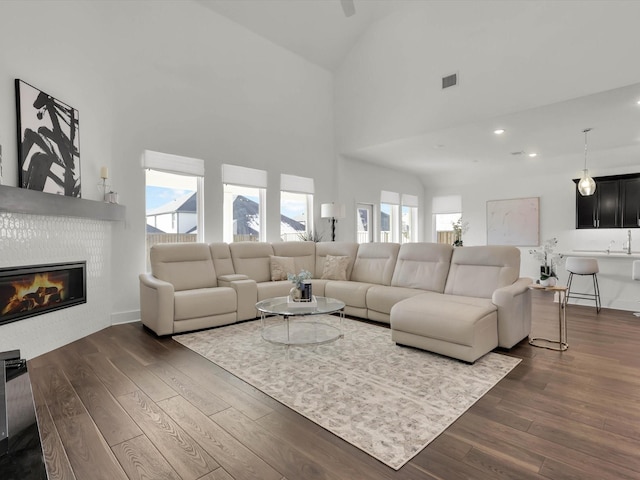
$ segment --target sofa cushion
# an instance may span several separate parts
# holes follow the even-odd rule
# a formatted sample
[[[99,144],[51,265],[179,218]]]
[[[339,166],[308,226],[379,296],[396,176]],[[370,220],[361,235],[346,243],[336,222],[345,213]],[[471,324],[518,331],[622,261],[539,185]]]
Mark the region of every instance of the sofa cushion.
[[[325,258],[325,262],[322,274],[320,279],[335,280],[347,280],[347,271],[351,259],[347,256],[341,256],[327,255]]]
[[[411,288],[374,285],[367,290],[366,297],[366,304],[368,309],[388,315],[395,304],[405,299],[425,293],[419,289]]]
[[[453,249],[452,245],[431,243],[407,243],[401,245],[391,284],[393,286],[433,291],[443,293],[448,275]]]
[[[520,264],[520,250],[512,246],[474,246],[455,248],[452,256],[450,269],[445,288],[445,294],[474,297],[491,298],[494,291],[499,288],[513,284],[518,279]]]
[[[367,283],[356,282],[350,281],[328,281],[325,287],[325,296],[343,301],[347,306],[365,309],[367,308],[366,299],[367,290],[374,285]]]
[[[234,289],[227,287],[219,287],[215,288],[208,288],[194,289],[175,292],[174,299],[174,317],[176,321],[216,315],[220,315],[235,312],[237,308],[237,297]]]
[[[354,242],[320,242],[316,244],[316,259],[315,274],[314,278],[319,278],[323,273],[326,257],[327,255],[340,256],[348,256],[350,259],[346,274],[349,280],[358,249],[358,244]]]
[[[476,324],[491,325],[490,333],[483,327],[481,335],[491,335],[491,343],[493,347],[497,346],[497,308],[488,299],[449,295],[427,292],[399,302],[391,310],[391,329],[448,342],[469,346],[473,346],[477,340],[475,336],[479,333]]]
[[[296,272],[294,258],[290,257],[282,257],[271,255],[270,259],[271,281],[287,280],[289,274],[295,274]]]
[[[257,282],[266,282],[271,280],[270,256],[274,254],[273,249],[270,243],[262,242],[254,242],[248,241],[246,242],[236,242],[229,244],[235,272],[237,274],[244,274]]]
[[[390,285],[392,279],[393,271],[397,261],[397,257],[400,245],[393,243],[366,243],[359,246],[352,273],[350,278],[352,281],[370,283],[382,285]]]
[[[214,264],[214,268],[218,277],[226,275],[231,275],[236,273],[234,269],[229,244],[221,242],[216,242],[209,245],[212,259]]]
[[[276,242],[272,244],[274,255],[284,257],[290,257],[294,259],[294,273],[298,273],[302,270],[309,271],[315,277],[315,260],[316,250],[315,243],[311,241],[290,241],[288,242]]]
[[[157,244],[152,246],[150,250],[150,261],[153,276],[161,280],[171,283],[176,291],[215,287],[217,286],[217,279],[208,245],[203,243],[175,243],[171,244]]]
[[[257,283],[257,300],[260,301],[270,298],[288,296],[290,291],[293,286],[292,282],[286,281],[273,281],[271,282],[265,282]]]

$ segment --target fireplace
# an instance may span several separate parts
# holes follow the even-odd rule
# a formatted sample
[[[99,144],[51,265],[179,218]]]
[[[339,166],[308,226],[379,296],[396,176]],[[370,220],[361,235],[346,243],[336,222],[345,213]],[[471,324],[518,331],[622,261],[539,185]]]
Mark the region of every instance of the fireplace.
[[[81,262],[15,267],[0,269],[0,325],[29,317],[46,313],[79,304],[86,303],[86,262]]]

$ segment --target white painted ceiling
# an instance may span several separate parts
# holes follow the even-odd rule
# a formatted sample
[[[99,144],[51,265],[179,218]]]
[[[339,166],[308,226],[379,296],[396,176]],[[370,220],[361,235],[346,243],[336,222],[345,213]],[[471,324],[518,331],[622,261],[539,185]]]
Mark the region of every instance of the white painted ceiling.
[[[340,152],[350,157],[415,173],[423,177],[452,181],[467,181],[480,173],[484,175],[499,175],[517,166],[519,172],[562,171],[573,168],[579,175],[584,159],[584,129],[590,127],[588,167],[597,174],[617,169],[621,171],[640,171],[640,95],[640,83],[628,85],[629,81],[619,80],[612,71],[605,84],[610,88],[600,92],[498,116],[476,114],[473,121],[435,127],[419,133],[411,132],[397,139],[379,138],[362,147]],[[355,0],[356,15],[346,18],[338,0],[195,0],[203,5],[290,51],[331,72],[337,71],[359,40],[375,23],[426,0]],[[495,38],[505,58],[517,58],[519,51],[518,38]],[[606,29],[615,29],[617,25],[602,25],[602,31],[595,32],[606,41]],[[447,58],[448,42],[443,40],[441,58]],[[464,88],[464,63],[458,67],[462,73],[460,88]],[[497,128],[505,128],[505,135],[497,136],[492,133]],[[578,16],[581,2],[571,2]],[[530,158],[528,153],[537,153],[538,157]],[[489,2],[494,9],[500,2]],[[509,111],[498,107],[491,111]],[[474,24],[467,29],[473,33]],[[635,38],[640,45],[640,35]]]

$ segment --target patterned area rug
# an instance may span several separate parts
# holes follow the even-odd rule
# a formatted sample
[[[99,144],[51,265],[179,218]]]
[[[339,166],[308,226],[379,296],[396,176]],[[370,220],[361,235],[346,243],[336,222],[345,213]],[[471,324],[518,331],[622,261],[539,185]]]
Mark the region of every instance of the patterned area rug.
[[[344,338],[328,344],[315,346],[282,347],[262,340],[260,320],[172,337],[177,341],[394,469],[399,469],[441,433],[519,363],[518,359],[490,352],[472,365],[423,351],[397,346],[391,341],[389,329],[345,318],[343,325]],[[338,317],[322,317],[326,321],[338,325]]]

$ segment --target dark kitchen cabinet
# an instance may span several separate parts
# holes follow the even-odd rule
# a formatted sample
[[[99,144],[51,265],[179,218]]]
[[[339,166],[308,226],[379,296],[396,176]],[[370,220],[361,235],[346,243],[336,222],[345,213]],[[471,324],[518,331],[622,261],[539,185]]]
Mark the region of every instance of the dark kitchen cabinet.
[[[596,191],[594,195],[588,196],[582,196],[577,189],[577,180],[573,180],[576,184],[576,229],[613,228],[640,228],[640,174],[632,174],[603,177],[594,177],[596,184]]]
[[[627,228],[640,227],[640,177],[622,180],[621,182],[622,215],[622,227]]]

